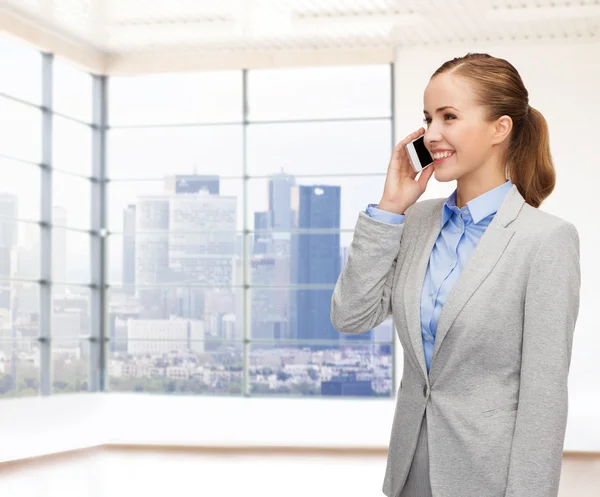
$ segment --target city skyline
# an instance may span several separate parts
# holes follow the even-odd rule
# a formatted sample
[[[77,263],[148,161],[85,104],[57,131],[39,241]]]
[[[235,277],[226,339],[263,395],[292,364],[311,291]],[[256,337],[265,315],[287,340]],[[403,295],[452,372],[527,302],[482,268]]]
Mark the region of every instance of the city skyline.
[[[8,61],[23,61],[0,84],[0,134],[0,169],[4,170],[2,190],[11,196],[0,202],[0,366],[0,395],[84,391],[97,388],[98,367],[106,376],[106,389],[117,391],[237,395],[392,395],[392,319],[358,338],[340,334],[331,327],[327,306],[338,274],[345,263],[358,212],[380,197],[392,143],[391,71],[389,65],[246,71],[158,75],[141,78],[111,77],[107,82],[108,121],[103,135],[104,155],[98,161],[98,79],[64,63],[0,39],[0,49]],[[103,365],[97,365],[97,345],[88,339],[97,332],[91,310],[97,303],[98,239],[106,234],[107,355]],[[98,221],[97,174],[106,178],[105,220]],[[49,280],[40,285],[42,250],[52,250]],[[51,365],[41,360],[50,353]],[[182,181],[172,181],[176,171]],[[331,233],[310,232],[325,228]],[[51,335],[39,341],[41,332]]]
[[[241,285],[241,244],[235,230],[237,198],[220,195],[220,183],[217,175],[186,174],[164,177],[164,193],[142,196],[123,210],[124,226],[122,253],[122,279],[130,286],[109,291],[109,330],[111,358],[108,365],[112,388],[166,389],[173,382],[185,391],[207,393],[211,388],[233,394],[243,391],[241,373],[237,371],[241,360],[243,331],[242,312],[243,290],[227,291],[227,285]],[[391,345],[364,345],[371,349],[365,356],[359,342],[391,342],[392,327],[390,322],[359,336],[345,336],[332,327],[329,317],[329,302],[339,272],[348,258],[348,247],[340,246],[340,185],[297,185],[294,176],[282,172],[268,182],[267,210],[254,213],[260,232],[249,236],[248,252],[250,305],[247,316],[251,340],[258,340],[252,347],[251,357],[260,357],[263,363],[248,370],[253,394],[295,393],[306,395],[388,395],[391,391]],[[86,389],[85,366],[89,358],[84,338],[88,333],[89,297],[84,294],[53,292],[52,328],[61,346],[61,356],[78,367],[77,388]],[[68,264],[66,252],[67,209],[57,205],[53,211],[53,275],[66,274]],[[39,296],[35,287],[21,288],[13,283],[3,291],[14,294],[7,320],[20,316],[21,326],[27,322],[23,315],[35,316]],[[350,346],[357,354],[351,366],[338,365],[332,370],[313,363],[322,352]],[[18,358],[38,353],[33,341],[13,347],[10,364],[16,379]],[[36,338],[36,327],[18,327],[13,323],[5,339]],[[19,201],[14,195],[0,196],[0,204],[16,215]],[[38,241],[29,247],[28,271],[33,278]],[[284,369],[267,365],[284,352],[286,357]],[[226,357],[235,358],[228,373],[217,373]],[[329,289],[302,290],[295,285],[328,285]],[[7,355],[0,350],[0,373],[6,373]],[[200,366],[199,357],[212,357],[213,366]],[[203,387],[195,383],[196,376],[213,379]],[[304,345],[284,345],[284,340],[300,340]],[[23,244],[16,243],[8,251],[23,251]],[[198,281],[215,288],[193,288]],[[373,364],[381,362],[381,372],[372,372]],[[313,358],[306,364],[293,357],[306,358],[306,354]],[[15,220],[2,228],[16,230]],[[333,233],[309,233],[324,228]],[[368,361],[362,366],[356,366],[362,356]],[[61,381],[65,388],[73,388],[68,381]],[[318,344],[318,340],[330,340],[329,345]],[[285,288],[262,288],[271,284]],[[215,230],[226,230],[216,237]],[[165,283],[175,288],[159,287]]]

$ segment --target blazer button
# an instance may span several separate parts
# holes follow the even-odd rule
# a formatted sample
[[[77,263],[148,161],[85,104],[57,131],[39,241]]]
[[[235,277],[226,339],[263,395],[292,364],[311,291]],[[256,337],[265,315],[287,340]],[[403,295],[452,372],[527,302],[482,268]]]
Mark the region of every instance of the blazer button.
[[[423,389],[423,393],[424,397],[427,397],[427,385],[424,385]]]

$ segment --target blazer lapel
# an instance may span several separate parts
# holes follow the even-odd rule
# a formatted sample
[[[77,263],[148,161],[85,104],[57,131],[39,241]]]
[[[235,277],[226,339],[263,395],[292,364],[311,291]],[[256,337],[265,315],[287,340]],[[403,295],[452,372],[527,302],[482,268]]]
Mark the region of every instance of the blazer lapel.
[[[435,359],[445,338],[457,316],[470,298],[491,272],[503,253],[506,247],[514,234],[514,229],[507,227],[517,216],[524,202],[523,198],[514,185],[490,224],[484,233],[473,253],[469,259],[462,273],[452,289],[442,309],[438,323],[430,373],[430,382],[435,381],[439,368],[435,368]]]
[[[424,281],[431,253],[440,232],[442,211],[446,198],[435,204],[432,210],[425,218],[425,222],[421,222],[414,248],[415,255],[411,258],[410,266],[405,282],[405,313],[408,332],[413,351],[426,379],[428,378],[428,374],[424,354],[421,330],[421,295]]]

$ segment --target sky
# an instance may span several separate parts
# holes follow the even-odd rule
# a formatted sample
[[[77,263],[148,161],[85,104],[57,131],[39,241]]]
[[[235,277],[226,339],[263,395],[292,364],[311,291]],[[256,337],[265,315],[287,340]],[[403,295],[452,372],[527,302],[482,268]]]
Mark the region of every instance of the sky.
[[[353,230],[360,210],[380,200],[392,146],[391,73],[389,64],[368,66],[252,70],[247,72],[248,122],[246,126],[247,226],[253,230],[254,212],[267,209],[268,175],[284,173],[307,176],[297,178],[297,184],[341,186],[341,229]],[[211,73],[171,74],[113,78],[109,80],[108,97],[109,130],[107,134],[108,228],[119,237],[123,224],[123,209],[140,195],[163,193],[165,175],[198,173],[222,175],[221,194],[238,196],[237,230],[243,230],[243,178],[244,171],[243,80],[242,71],[223,71]],[[4,75],[0,82],[0,167],[3,179],[0,192],[18,195],[20,219],[38,221],[40,216],[40,177],[42,113],[35,105],[41,104],[41,55],[0,37],[0,72]],[[92,114],[92,77],[56,58],[53,77],[53,106],[70,118],[55,115],[53,119],[53,204],[66,208],[68,228],[90,229],[92,132],[89,124]],[[75,279],[90,277],[85,255],[89,252],[89,237],[84,233],[69,230],[67,237],[68,274]],[[110,259],[120,266],[120,243],[112,241]],[[343,233],[342,245],[349,245],[352,233]],[[361,176],[339,177],[341,173]]]

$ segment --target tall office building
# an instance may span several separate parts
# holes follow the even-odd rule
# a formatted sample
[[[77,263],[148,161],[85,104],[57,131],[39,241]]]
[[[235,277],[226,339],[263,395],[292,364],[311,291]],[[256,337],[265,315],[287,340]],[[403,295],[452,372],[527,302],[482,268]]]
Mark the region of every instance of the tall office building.
[[[277,274],[283,269],[289,270],[288,257],[283,258],[274,254],[267,255],[263,254],[255,254],[250,257],[251,279],[252,286],[251,293],[251,306],[249,310],[251,331],[251,339],[275,340],[290,338],[289,331],[289,307],[288,303],[289,295],[289,289],[279,286],[288,282],[282,284],[282,279],[287,279],[287,274]],[[275,285],[277,288],[263,288],[262,285]],[[255,348],[263,347],[264,345],[255,344]],[[272,348],[273,343],[265,345]]]
[[[149,288],[144,285],[157,285],[170,281],[169,274],[169,246],[168,241],[169,219],[169,195],[147,195],[138,197],[136,209],[135,224],[137,232],[135,239],[135,280],[142,309],[143,317],[152,318],[166,318],[170,314],[166,300],[166,290],[159,288]]]
[[[136,208],[135,204],[131,204],[124,209],[123,220],[122,274],[122,279],[125,293],[131,294],[135,293],[135,258],[136,228]]]
[[[333,289],[340,272],[340,232],[330,233],[299,233],[293,236],[292,254],[293,260],[292,276],[294,285],[331,285],[332,289],[300,289],[296,291],[296,302],[293,319],[296,324],[295,335],[298,339],[306,340],[323,339],[339,341],[341,335],[333,326],[330,319],[330,303]],[[322,229],[340,230],[341,197],[341,188],[337,186],[315,185],[297,187],[298,209],[298,228],[307,230]]]
[[[290,319],[290,295],[295,295],[295,290],[285,287],[291,284],[291,251],[292,235],[290,230],[295,227],[295,213],[292,203],[295,185],[295,177],[282,171],[269,180],[268,189],[268,211],[255,213],[255,229],[264,231],[254,235],[253,253],[249,254],[250,260],[250,280],[252,285],[273,285],[277,288],[253,287],[251,291],[250,321],[251,337],[272,340],[292,338]]]
[[[12,277],[14,269],[13,264],[14,257],[13,252],[17,245],[18,239],[18,224],[16,220],[18,217],[18,200],[15,195],[4,193],[0,193],[0,309],[4,309],[11,310],[11,285],[10,278]]]
[[[271,249],[271,243],[272,237],[270,231],[272,228],[272,214],[271,210],[266,212],[254,212],[254,227],[255,231],[253,239],[252,254],[268,254]]]
[[[53,206],[52,213],[52,280],[58,283],[65,283],[67,279],[67,232],[65,228],[67,225],[67,210],[61,206]],[[56,285],[53,290],[54,294],[60,293],[64,293],[66,287],[60,285]]]
[[[237,198],[232,196],[223,196],[207,194],[169,196],[169,224],[170,228],[168,258],[169,269],[179,283],[183,285],[203,283],[209,286],[230,286],[233,282],[237,219]],[[192,293],[189,314],[183,317],[194,319],[204,318],[204,288],[198,287]]]
[[[271,225],[272,229],[288,230],[294,227],[294,214],[292,206],[292,197],[295,184],[295,177],[285,173],[281,172],[276,174],[269,181],[269,210],[272,216]]]

